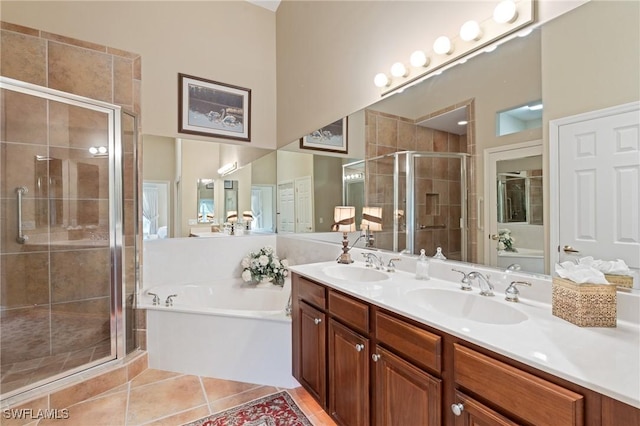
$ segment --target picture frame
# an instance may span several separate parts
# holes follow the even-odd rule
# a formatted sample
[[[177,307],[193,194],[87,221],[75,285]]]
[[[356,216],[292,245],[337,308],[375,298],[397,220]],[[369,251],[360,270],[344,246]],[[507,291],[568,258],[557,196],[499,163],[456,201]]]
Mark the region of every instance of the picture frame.
[[[251,119],[251,90],[241,87],[179,73],[178,78],[178,132],[182,133],[245,141],[250,141]]]
[[[348,126],[347,117],[345,117],[336,121],[301,138],[300,139],[300,149],[306,149],[348,154],[348,139],[347,134]]]

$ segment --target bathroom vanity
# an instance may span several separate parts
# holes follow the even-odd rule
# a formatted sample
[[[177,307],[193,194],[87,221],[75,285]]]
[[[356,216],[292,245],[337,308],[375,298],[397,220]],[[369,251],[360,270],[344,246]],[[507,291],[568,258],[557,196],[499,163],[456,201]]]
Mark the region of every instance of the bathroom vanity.
[[[339,265],[329,262],[292,267],[292,304],[293,374],[339,425],[515,425],[640,425],[638,362],[638,324],[619,324],[618,328],[606,330],[582,329],[550,315],[550,306],[533,302],[509,303],[501,295],[491,298],[460,290],[455,283],[443,280],[417,281],[411,274],[400,272],[389,274],[359,265]],[[594,346],[596,356],[606,352],[608,346],[609,351],[628,350],[624,353],[614,352],[585,371],[594,354],[580,352]],[[626,370],[615,362],[630,363]],[[577,350],[582,359],[573,359]]]

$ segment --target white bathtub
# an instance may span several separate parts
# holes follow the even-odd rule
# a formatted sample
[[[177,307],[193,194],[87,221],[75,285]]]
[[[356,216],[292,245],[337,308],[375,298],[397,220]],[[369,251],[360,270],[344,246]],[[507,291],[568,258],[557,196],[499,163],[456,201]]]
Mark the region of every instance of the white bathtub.
[[[290,284],[288,280],[284,287],[256,288],[237,279],[206,283],[159,286],[144,289],[140,299],[139,308],[147,309],[147,345],[150,368],[251,383],[289,388],[299,386],[291,374],[291,320],[285,311],[290,292]],[[148,292],[157,293],[160,299],[160,305],[153,306]],[[166,297],[176,293],[172,307],[165,306]]]
[[[544,252],[540,249],[517,248],[517,252],[502,251],[498,252],[498,262],[497,266],[501,268],[505,268],[514,263],[519,264],[523,271],[544,274]]]

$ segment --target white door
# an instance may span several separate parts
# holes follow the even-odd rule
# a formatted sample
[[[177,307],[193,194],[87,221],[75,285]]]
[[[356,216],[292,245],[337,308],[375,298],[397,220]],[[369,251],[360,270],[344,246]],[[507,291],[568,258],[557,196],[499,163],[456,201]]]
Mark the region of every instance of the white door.
[[[307,176],[295,179],[296,230],[299,233],[304,233],[313,232],[314,228],[313,217],[313,188],[311,176]]]
[[[592,256],[597,259],[609,260],[622,259],[631,267],[640,268],[640,102],[553,121],[550,128],[551,146],[550,153],[557,152],[557,209],[552,212],[552,222],[557,222],[557,229],[552,231],[553,260],[560,261],[586,256]]]
[[[293,182],[285,182],[278,184],[278,232],[295,232],[295,206],[294,202],[295,198],[294,193],[294,187]]]

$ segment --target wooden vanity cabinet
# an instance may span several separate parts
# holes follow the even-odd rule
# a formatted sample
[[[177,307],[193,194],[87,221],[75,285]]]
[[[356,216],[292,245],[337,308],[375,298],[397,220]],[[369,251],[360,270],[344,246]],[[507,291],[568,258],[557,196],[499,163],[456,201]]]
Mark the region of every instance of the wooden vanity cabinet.
[[[370,425],[369,412],[370,408],[369,399],[369,340],[331,318],[329,322],[328,367],[328,388],[329,392],[328,409],[329,414],[341,425]]]
[[[517,424],[543,426],[640,426],[640,410],[549,374],[520,363],[453,336],[309,280],[294,273],[292,279],[293,376],[304,386],[339,425],[348,426],[440,426],[500,426]]]

